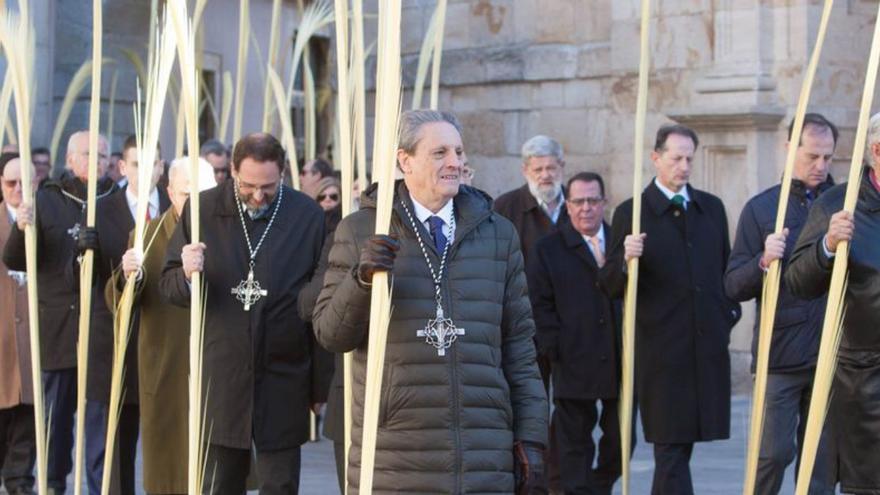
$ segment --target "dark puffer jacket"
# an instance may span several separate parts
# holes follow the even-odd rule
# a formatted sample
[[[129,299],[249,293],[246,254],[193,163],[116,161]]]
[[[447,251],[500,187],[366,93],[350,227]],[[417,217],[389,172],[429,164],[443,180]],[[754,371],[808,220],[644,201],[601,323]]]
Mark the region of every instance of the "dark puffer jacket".
[[[400,182],[397,187],[391,231],[400,236],[401,244],[393,272],[393,295],[382,388],[373,492],[378,493],[513,493],[514,487],[512,448],[514,441],[528,441],[546,445],[548,404],[537,367],[533,338],[535,330],[528,298],[519,240],[511,223],[490,210],[490,198],[478,190],[463,185],[454,200],[457,226],[443,285],[444,310],[465,331],[442,357],[416,333],[435,313],[432,278],[399,198],[403,198],[413,212],[407,188]],[[363,241],[375,232],[375,188],[369,189],[362,198],[362,209],[340,222],[329,258],[329,266],[314,314],[314,325],[319,342],[334,353],[355,350],[353,423],[348,478],[350,493],[356,493],[359,481],[370,290],[360,287],[354,277]],[[426,229],[418,225],[435,268],[440,259]]]

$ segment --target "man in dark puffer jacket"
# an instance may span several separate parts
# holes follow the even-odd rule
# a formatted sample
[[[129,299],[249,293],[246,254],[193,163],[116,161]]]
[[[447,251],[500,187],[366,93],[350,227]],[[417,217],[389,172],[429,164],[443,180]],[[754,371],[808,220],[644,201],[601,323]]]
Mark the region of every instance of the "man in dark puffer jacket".
[[[402,114],[397,163],[406,177],[397,184],[390,236],[375,236],[375,187],[365,192],[360,211],[342,220],[337,230],[322,290],[315,309],[314,325],[319,343],[335,353],[354,350],[353,420],[348,475],[349,494],[358,491],[371,282],[375,271],[390,271],[393,278],[393,296],[384,371],[375,464],[374,493],[509,493],[526,490],[539,493],[543,482],[541,456],[547,440],[548,404],[537,367],[533,338],[535,330],[528,298],[519,240],[511,223],[491,211],[491,201],[484,193],[459,183],[463,154],[458,121],[449,114],[421,110]],[[443,312],[463,333],[439,335],[432,346],[419,331],[437,314],[430,264],[439,277]]]

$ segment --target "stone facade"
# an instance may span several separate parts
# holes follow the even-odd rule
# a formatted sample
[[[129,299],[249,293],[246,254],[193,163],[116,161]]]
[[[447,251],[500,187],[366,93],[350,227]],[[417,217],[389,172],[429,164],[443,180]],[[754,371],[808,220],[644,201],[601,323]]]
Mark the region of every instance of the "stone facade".
[[[580,170],[596,170],[604,175],[612,207],[631,195],[634,109],[636,94],[640,13],[639,0],[449,0],[441,77],[440,107],[456,112],[465,126],[465,146],[476,173],[475,184],[495,196],[521,184],[519,147],[529,137],[540,132],[558,138],[566,150],[568,176]],[[694,127],[702,138],[692,178],[694,185],[719,195],[727,205],[731,235],[745,200],[777,181],[783,164],[786,126],[796,106],[806,63],[815,42],[822,2],[811,0],[656,0],[651,15],[652,46],[646,151],[652,146],[653,133],[660,124],[674,120]],[[878,0],[849,0],[836,2],[810,106],[836,122],[843,132],[833,173],[841,179],[849,162],[870,39],[878,7]],[[91,22],[90,1],[33,2],[37,29],[37,95],[34,126],[34,144],[47,144],[65,91],[73,73],[90,54]],[[135,71],[119,50],[130,47],[145,57],[149,0],[107,0],[105,4],[104,53],[115,61],[104,71],[103,94],[107,99],[112,71],[120,71],[119,86],[115,104],[114,149],[132,129]],[[215,73],[214,99],[220,99],[222,72],[235,74],[239,3],[231,0],[210,0],[205,14],[203,38],[205,50],[204,67]],[[403,0],[404,106],[409,108],[419,49],[434,7],[434,0]],[[261,118],[263,78],[257,54],[250,50],[243,130],[257,130]],[[731,346],[741,375],[746,368],[754,311],[748,303],[743,320],[734,331]],[[252,33],[264,57],[267,50],[271,0],[251,0]],[[288,54],[297,20],[294,0],[284,0],[282,55]],[[71,130],[87,125],[87,88],[70,118],[60,149]],[[173,124],[166,120],[162,141],[166,159],[175,147]],[[367,45],[376,37],[375,17],[367,16]],[[378,0],[366,1],[366,12],[376,13]],[[644,163],[646,182],[653,172],[649,163]],[[370,59],[367,68],[368,79],[376,61]],[[321,35],[332,38],[331,25]],[[104,123],[108,105],[102,107]]]
[[[584,169],[600,172],[605,178],[612,207],[632,195],[633,126],[638,73],[640,2],[635,0],[449,0],[441,80],[440,107],[454,111],[465,124],[465,144],[471,164],[476,168],[475,184],[494,196],[521,184],[519,146],[533,134],[544,133],[559,139],[567,154],[567,176]],[[657,126],[674,120],[694,127],[702,138],[691,182],[721,197],[726,204],[732,238],[741,208],[747,199],[778,181],[785,159],[786,127],[796,107],[805,67],[816,39],[822,2],[802,0],[770,1],[746,0],[655,0],[651,16],[651,69],[645,149],[650,151]],[[877,0],[851,0],[835,3],[809,110],[821,112],[841,127],[842,135],[836,154],[834,176],[843,180],[849,162],[869,47],[878,8]],[[426,28],[435,2],[414,0],[404,2],[405,83],[413,83],[422,34]],[[746,377],[755,305],[747,303],[743,320],[732,334],[731,347],[738,376]],[[653,168],[646,162],[643,168],[646,182],[652,175]]]

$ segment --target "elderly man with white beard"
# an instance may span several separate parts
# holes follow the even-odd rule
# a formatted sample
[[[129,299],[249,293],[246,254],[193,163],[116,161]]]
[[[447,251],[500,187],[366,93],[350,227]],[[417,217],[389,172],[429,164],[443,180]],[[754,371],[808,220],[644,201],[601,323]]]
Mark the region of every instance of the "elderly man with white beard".
[[[556,226],[568,220],[568,214],[564,206],[565,192],[563,187],[564,165],[563,149],[557,141],[544,135],[537,135],[526,141],[522,147],[522,173],[526,181],[525,185],[501,195],[494,202],[494,210],[511,221],[519,234],[523,256],[528,264],[530,251],[538,239],[556,230]]]
[[[555,140],[545,135],[536,135],[525,142],[522,147],[522,172],[527,184],[502,195],[495,200],[493,209],[513,223],[520,238],[523,257],[527,267],[532,250],[539,239],[557,231],[557,227],[570,221],[565,206],[565,190],[563,186],[565,164],[562,146]],[[556,465],[556,447],[551,425],[550,445],[548,451],[547,467],[550,487],[554,492],[558,487],[558,479]],[[538,363],[545,389],[549,393],[551,362],[544,356],[539,356]],[[529,287],[536,283],[527,275]]]

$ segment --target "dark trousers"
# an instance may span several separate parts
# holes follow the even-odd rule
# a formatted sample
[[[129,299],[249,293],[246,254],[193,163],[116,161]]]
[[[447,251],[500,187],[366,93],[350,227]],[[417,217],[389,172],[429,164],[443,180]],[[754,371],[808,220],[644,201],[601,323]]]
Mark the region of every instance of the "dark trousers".
[[[344,442],[338,442],[334,441],[333,445],[334,451],[334,455],[336,466],[336,470],[340,492],[341,493],[345,493],[345,469],[346,465],[345,454],[345,447]]]
[[[47,434],[49,438],[49,445],[47,459],[47,475],[48,487],[59,493],[64,493],[66,486],[66,478],[71,472],[73,466],[72,451],[74,440],[74,416],[76,411],[77,391],[77,374],[75,368],[60,370],[44,371],[42,375],[45,398],[46,415],[48,422]]]
[[[120,415],[114,450],[110,492],[125,495],[134,495],[136,483],[135,478],[135,465],[139,427],[139,410],[138,405],[123,405]],[[86,473],[89,493],[101,493],[106,448],[106,435],[108,423],[109,405],[100,402],[86,401]]]
[[[237,449],[211,444],[209,448],[207,466],[205,476],[205,492],[215,495],[243,495],[246,491],[246,483],[251,461],[251,451],[247,449]],[[290,449],[256,452],[256,472],[259,482],[259,494],[264,495],[298,494],[300,473],[300,447]]]
[[[617,399],[601,400],[602,407],[601,416],[597,408],[598,400],[556,399],[553,420],[558,455],[561,489],[566,494],[610,494],[614,483],[621,475],[621,461],[620,436]],[[596,459],[596,446],[593,439],[593,431],[597,424],[603,432],[598,447],[598,459]]]
[[[33,471],[36,457],[36,448],[34,414],[33,405],[18,405],[7,409],[0,410],[0,460],[2,483],[8,494],[13,495],[19,493],[31,493],[34,485]]]
[[[787,466],[797,457],[799,467],[800,457],[812,390],[814,370],[792,373],[772,373],[768,375],[764,425],[757,471],[756,495],[774,495],[780,492]],[[809,490],[811,495],[834,494],[835,477],[831,465],[832,461],[828,445],[829,444],[827,427],[821,438]]]
[[[689,462],[693,451],[693,443],[670,444],[654,443],[654,450],[655,468],[652,485],[652,495],[690,495],[694,494]]]

